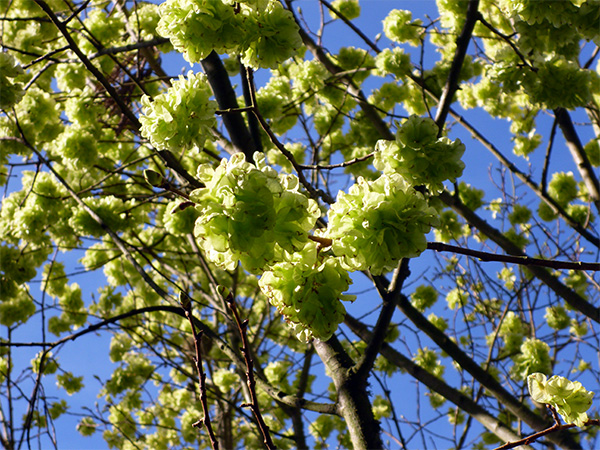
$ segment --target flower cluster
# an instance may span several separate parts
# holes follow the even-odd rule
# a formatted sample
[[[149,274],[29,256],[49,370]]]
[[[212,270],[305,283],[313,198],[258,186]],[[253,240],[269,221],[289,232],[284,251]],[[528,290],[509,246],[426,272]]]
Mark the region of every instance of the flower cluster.
[[[157,96],[152,100],[146,96],[142,97],[143,113],[140,117],[142,135],[150,140],[153,146],[159,149],[169,149],[179,151],[183,149],[202,148],[211,129],[216,124],[215,113],[217,106],[215,101],[210,99],[212,92],[204,74],[194,74],[191,70],[186,77],[180,76],[166,92]]]
[[[532,373],[527,379],[529,391],[533,400],[540,403],[548,404],[554,407],[566,423],[570,424],[574,424],[580,427],[584,425],[588,420],[587,411],[592,404],[594,393],[585,389],[580,382],[573,382],[563,377],[555,375],[548,379],[543,373]]]
[[[374,166],[385,173],[398,173],[410,184],[414,186],[421,185],[425,186],[433,193],[440,192],[443,188],[443,182],[447,180],[454,181],[461,175],[465,166],[461,159],[466,147],[458,140],[452,141],[445,137],[437,138],[438,132],[438,127],[432,119],[412,116],[397,131],[395,141],[381,140],[377,142],[375,155]]]
[[[328,212],[329,223],[327,236],[333,240],[332,248],[335,254],[341,258],[343,266],[350,270],[370,270],[375,276],[395,268],[401,258],[417,256],[427,248],[425,234],[429,232],[431,227],[438,225],[438,215],[436,210],[429,206],[423,195],[416,191],[398,174],[384,175],[372,182],[359,178],[357,183],[350,188],[348,193],[340,192],[336,201]]]
[[[317,245],[313,242],[309,242],[301,252],[295,253],[291,261],[281,262],[272,266],[270,270],[264,273],[259,281],[261,289],[293,329],[300,340],[306,341],[313,337],[324,341],[330,338],[344,318],[345,310],[340,300],[354,300],[354,296],[341,294],[352,284],[347,272],[343,269],[338,258],[326,257],[318,253]]]
[[[199,167],[199,175],[207,187],[192,191],[191,198],[197,205],[199,216],[195,224],[194,232],[211,261],[231,271],[240,262],[247,271],[257,274],[273,263],[286,259],[288,255],[303,247],[308,239],[308,231],[312,229],[320,213],[317,203],[300,192],[298,179],[291,175],[279,177],[275,171],[264,164],[264,156],[256,154],[257,165],[245,161],[243,154],[237,153],[228,161],[224,159],[216,169],[207,165]]]
[[[188,62],[198,62],[205,58],[213,51],[234,55],[241,54],[243,63],[253,67],[273,68],[293,55],[302,45],[297,26],[291,13],[283,8],[279,1],[267,0],[252,2],[238,2],[215,0],[168,0],[160,6],[161,19],[157,27],[158,33],[169,39],[175,48],[182,53]]]

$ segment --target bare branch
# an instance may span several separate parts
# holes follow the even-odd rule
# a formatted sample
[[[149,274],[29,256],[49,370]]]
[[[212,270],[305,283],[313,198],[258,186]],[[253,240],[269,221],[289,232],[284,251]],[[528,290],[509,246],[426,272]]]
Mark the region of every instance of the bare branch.
[[[479,251],[438,242],[429,242],[426,247],[431,250],[455,253],[474,257],[485,262],[491,261],[504,262],[526,266],[532,266],[532,265],[557,269],[600,271],[600,263],[575,262],[563,261],[557,261],[547,260],[525,256],[521,256],[501,255],[493,253]]]

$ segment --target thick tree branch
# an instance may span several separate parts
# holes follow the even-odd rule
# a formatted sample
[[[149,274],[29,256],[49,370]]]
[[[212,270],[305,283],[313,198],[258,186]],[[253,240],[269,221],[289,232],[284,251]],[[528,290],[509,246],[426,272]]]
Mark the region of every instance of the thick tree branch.
[[[227,72],[218,54],[213,51],[206,58],[201,61],[202,66],[206,74],[220,109],[224,110],[233,109],[234,111],[223,115],[223,122],[228,132],[231,142],[238,151],[244,153],[248,162],[253,161],[253,156],[257,148],[245,122],[243,117],[240,112],[235,111],[239,107],[236,94],[232,86]]]
[[[338,397],[338,412],[346,421],[354,450],[383,449],[379,422],[374,418],[371,404],[368,397],[367,385],[365,380],[352,374],[354,363],[348,356],[335,336],[324,342],[315,339],[313,344],[317,353],[326,366],[335,385]]]

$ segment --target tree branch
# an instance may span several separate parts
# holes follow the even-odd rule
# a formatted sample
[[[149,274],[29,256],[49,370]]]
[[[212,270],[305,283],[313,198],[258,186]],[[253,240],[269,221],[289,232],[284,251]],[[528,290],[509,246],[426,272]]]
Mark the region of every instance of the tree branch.
[[[459,114],[450,108],[450,113],[454,119],[466,129],[480,142],[506,167],[519,179],[528,187],[570,226],[584,238],[595,246],[600,248],[600,238],[594,235],[577,222],[553,199],[536,183],[527,175],[521,171],[510,161],[488,140],[484,136]]]
[[[595,206],[598,212],[600,212],[600,183],[586,153],[574,127],[569,112],[563,108],[557,108],[554,111],[558,124],[562,131],[566,141],[569,150]]]
[[[219,450],[219,444],[212,427],[207,399],[206,380],[206,376],[203,370],[202,363],[202,358],[201,343],[203,332],[197,333],[191,308],[192,303],[190,298],[185,294],[180,295],[180,302],[186,316],[190,324],[194,341],[195,353],[195,358],[193,359],[199,379],[200,399],[204,416],[203,418],[193,424],[194,427],[199,428],[203,425],[206,427],[213,450]]]
[[[479,0],[469,0],[465,22],[462,30],[456,42],[456,49],[451,65],[447,80],[439,101],[435,119],[440,135],[443,131],[445,122],[452,102],[453,102],[455,93],[458,88],[458,82],[461,70],[471,38],[474,27],[480,16],[478,9],[479,4]]]
[[[373,415],[372,406],[368,398],[367,385],[365,380],[352,374],[353,363],[335,336],[324,342],[314,339],[313,344],[317,353],[327,368],[336,388],[338,399],[338,410],[346,422],[354,450],[381,449],[383,445],[380,434],[380,425]]]
[[[186,318],[185,313],[180,306],[162,305],[158,305],[135,309],[119,315],[103,320],[80,331],[60,339],[52,343],[38,342],[25,343],[23,342],[9,342],[0,340],[0,347],[46,347],[50,350],[62,344],[102,328],[109,324],[114,323],[127,318],[152,312],[168,312],[178,315],[183,318]],[[287,405],[296,408],[300,408],[320,413],[326,414],[339,415],[336,405],[309,401],[294,395],[290,395],[278,390],[269,384],[266,380],[259,376],[256,380],[258,386],[274,399]],[[246,366],[244,360],[217,334],[210,328],[193,316],[194,325],[218,345],[220,350],[235,364],[240,367]]]
[[[495,242],[508,253],[515,256],[523,257],[527,257],[526,253],[513,243],[500,232],[489,224],[483,219],[461,202],[456,196],[452,196],[447,192],[443,192],[438,196],[446,205],[450,207],[458,213],[470,224],[477,228],[485,235]],[[527,268],[531,272],[571,306],[596,322],[600,323],[600,309],[590,303],[580,295],[565,285],[556,277],[544,268],[532,265]]]
[[[501,421],[489,413],[477,403],[461,392],[453,388],[421,367],[386,343],[382,344],[381,353],[386,359],[399,368],[407,372],[416,379],[433,391],[441,395],[481,423],[484,427],[504,441],[512,441],[520,439],[517,433]],[[372,334],[365,325],[351,315],[346,314],[344,323],[358,336],[365,342],[369,342],[373,339]]]
[[[600,263],[575,262],[565,261],[555,261],[523,256],[501,255],[493,253],[479,251],[438,242],[430,242],[426,245],[429,250],[433,250],[441,252],[450,252],[469,256],[477,258],[482,261],[487,262],[491,261],[500,262],[504,262],[526,266],[532,266],[532,265],[557,269],[600,271]]]
[[[233,296],[230,292],[226,298],[226,303],[231,310],[241,338],[242,344],[241,350],[243,354],[246,368],[246,376],[248,388],[250,393],[251,403],[248,405],[252,411],[258,424],[261,433],[263,437],[263,441],[267,449],[272,450],[276,449],[271,437],[269,427],[267,426],[261,413],[260,406],[256,392],[256,383],[254,375],[253,362],[250,352],[250,348],[247,337],[248,320],[241,321]]]
[[[459,348],[457,344],[435,326],[417,310],[413,307],[407,297],[400,295],[397,302],[399,309],[422,331],[429,337],[463,369],[467,372],[504,406],[533,429],[539,431],[546,429],[550,424],[543,418],[529,409],[509,392],[491,375]],[[563,447],[575,449],[581,448],[570,436],[562,434],[551,438],[552,442]]]
[[[217,101],[219,108],[223,110],[240,108],[237,102],[237,97],[230,81],[229,76],[219,56],[216,52],[212,51],[206,58],[200,62],[208,78],[208,80]],[[257,149],[248,129],[241,113],[235,111],[228,114],[223,115],[223,122],[228,132],[231,142],[238,151],[244,153],[247,161],[252,162],[254,153]]]

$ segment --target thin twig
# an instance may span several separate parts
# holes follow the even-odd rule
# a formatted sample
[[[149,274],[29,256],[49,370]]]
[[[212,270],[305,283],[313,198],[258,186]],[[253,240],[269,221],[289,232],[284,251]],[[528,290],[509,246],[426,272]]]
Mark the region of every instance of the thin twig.
[[[365,161],[373,157],[375,154],[374,152],[368,154],[364,156],[355,158],[349,161],[345,161],[341,163],[335,164],[327,164],[329,165],[322,164],[310,165],[298,164],[299,168],[310,170],[332,170],[332,169],[348,167],[357,163]]]
[[[256,382],[254,377],[253,360],[250,354],[250,350],[246,332],[248,324],[248,320],[241,321],[233,295],[229,293],[226,298],[227,304],[231,310],[238,328],[242,342],[242,346],[241,350],[243,354],[246,365],[246,375],[248,388],[250,393],[251,403],[243,406],[248,406],[252,411],[257,421],[261,433],[263,437],[263,441],[267,449],[272,450],[276,449],[271,437],[269,428],[266,424],[261,413],[256,390]]]
[[[449,252],[475,257],[482,261],[487,262],[491,261],[498,262],[504,262],[528,266],[536,266],[547,267],[555,269],[587,270],[592,271],[600,271],[600,263],[560,261],[547,260],[525,256],[503,255],[474,250],[438,242],[429,242],[426,247],[430,250]]]
[[[194,362],[198,376],[200,392],[200,399],[203,411],[204,417],[191,425],[196,428],[201,428],[203,424],[207,430],[213,450],[219,450],[219,443],[213,430],[210,418],[209,409],[207,398],[206,381],[206,376],[203,370],[202,360],[201,343],[203,333],[201,329],[198,333],[196,330],[191,309],[191,300],[187,294],[183,293],[180,296],[180,302],[191,327],[194,340],[195,352]]]

